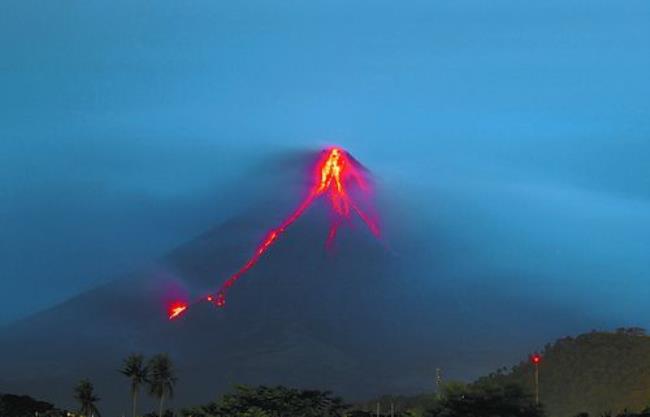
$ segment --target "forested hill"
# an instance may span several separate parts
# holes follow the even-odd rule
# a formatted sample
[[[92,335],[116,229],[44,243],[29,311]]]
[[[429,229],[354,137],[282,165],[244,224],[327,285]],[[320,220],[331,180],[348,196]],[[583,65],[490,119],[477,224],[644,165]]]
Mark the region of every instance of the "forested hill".
[[[638,411],[650,405],[650,337],[640,328],[619,329],[615,332],[601,332],[595,331],[575,337],[566,337],[546,346],[542,353],[543,357],[540,367],[540,397],[549,417],[570,417],[582,412],[587,412],[592,416],[599,416],[610,411],[614,414],[626,408],[632,411]],[[534,372],[533,365],[527,362],[523,362],[513,368],[511,372],[498,372],[489,377],[505,382],[519,383],[532,390],[534,385]]]

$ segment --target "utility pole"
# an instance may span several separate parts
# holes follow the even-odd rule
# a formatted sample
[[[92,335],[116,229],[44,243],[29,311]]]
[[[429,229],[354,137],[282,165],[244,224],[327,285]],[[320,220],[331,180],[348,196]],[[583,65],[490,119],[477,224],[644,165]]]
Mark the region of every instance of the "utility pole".
[[[441,368],[436,368],[435,384],[436,390],[436,396],[439,397],[441,396],[441,385],[442,381],[441,374]]]
[[[542,356],[536,353],[531,356],[530,360],[534,367],[534,377],[535,393],[535,397],[536,405],[539,405],[540,400],[539,383],[539,366],[542,360]]]
[[[395,403],[391,402],[391,417],[394,417],[394,404]]]
[[[536,390],[535,388],[536,400],[536,405],[539,405],[539,400],[540,402],[539,395],[539,363],[536,363],[535,366],[535,384]]]
[[[377,401],[376,417],[380,417],[380,403],[378,402]]]

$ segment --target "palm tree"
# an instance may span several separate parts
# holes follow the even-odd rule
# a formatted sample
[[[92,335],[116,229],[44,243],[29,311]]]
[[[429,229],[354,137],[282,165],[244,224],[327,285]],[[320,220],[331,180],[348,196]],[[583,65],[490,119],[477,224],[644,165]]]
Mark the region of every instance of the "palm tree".
[[[79,411],[80,415],[87,417],[100,417],[100,413],[95,403],[100,399],[94,395],[94,386],[87,378],[79,382],[75,389],[75,398],[80,404],[80,409]]]
[[[173,389],[177,379],[174,374],[172,363],[169,357],[165,354],[158,354],[149,361],[148,367],[150,374],[149,378],[150,392],[151,394],[160,400],[159,409],[159,417],[162,417],[165,396],[172,397],[173,395]]]
[[[137,409],[137,400],[140,388],[141,385],[147,382],[148,368],[144,363],[144,359],[143,355],[137,354],[132,354],[125,359],[123,366],[120,372],[128,378],[130,379],[131,383],[132,409],[132,413],[133,417],[136,417]]]

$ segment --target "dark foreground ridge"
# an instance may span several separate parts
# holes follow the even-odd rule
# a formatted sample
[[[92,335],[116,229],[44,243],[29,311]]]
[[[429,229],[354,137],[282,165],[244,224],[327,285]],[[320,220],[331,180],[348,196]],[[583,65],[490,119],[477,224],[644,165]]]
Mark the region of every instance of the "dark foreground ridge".
[[[626,410],[639,412],[650,406],[650,337],[640,328],[622,328],[613,333],[595,331],[575,337],[566,337],[546,346],[542,353],[544,359],[540,367],[540,396],[550,416],[569,417],[585,411],[596,417],[608,413],[618,413]],[[496,373],[490,377],[502,383],[516,383],[532,389],[532,365],[527,362],[522,362],[507,373]]]
[[[650,402],[650,339],[642,328],[621,328],[614,332],[594,331],[574,337],[566,337],[549,344],[540,352],[540,400],[547,415],[554,417],[572,417],[587,414],[598,417],[618,414],[647,412]],[[473,386],[519,386],[531,397],[534,392],[534,365],[527,359],[509,369],[505,367],[478,379]],[[393,404],[400,409],[408,409],[420,414],[434,406],[435,398],[427,393],[414,396],[384,396],[363,405],[369,411],[378,404]],[[447,387],[453,391],[458,385],[452,382]]]

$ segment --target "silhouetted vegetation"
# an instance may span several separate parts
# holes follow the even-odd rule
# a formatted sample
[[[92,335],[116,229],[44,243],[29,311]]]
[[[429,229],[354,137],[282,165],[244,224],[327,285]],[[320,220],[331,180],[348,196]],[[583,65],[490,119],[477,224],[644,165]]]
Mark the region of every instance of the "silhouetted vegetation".
[[[164,399],[173,397],[174,387],[177,380],[174,371],[171,359],[165,354],[159,354],[151,358],[147,367],[149,371],[148,381],[150,390],[150,394],[159,400],[159,411],[158,416],[163,417]]]
[[[324,417],[342,417],[348,406],[344,404],[341,398],[334,396],[329,391],[305,390],[292,389],[280,386],[274,387],[261,386],[257,387],[237,386],[234,393],[225,395],[218,401],[207,404],[203,406],[186,409],[181,413],[186,417]]]
[[[540,365],[540,397],[549,415],[556,417],[571,417],[583,412],[599,417],[605,413],[621,413],[626,409],[632,412],[639,412],[650,405],[650,339],[640,327],[616,329],[616,332],[601,332],[595,331],[575,337],[566,337],[546,346],[542,353],[543,359]],[[515,383],[533,392],[533,366],[527,362],[522,362],[509,372],[500,370],[480,380],[490,380],[501,383]]]
[[[358,405],[353,409],[354,415],[358,417],[368,416],[369,417],[377,415],[377,405],[379,405],[379,416],[390,416],[391,414],[396,417],[407,416],[422,416],[426,410],[433,408],[437,404],[438,396],[430,393],[426,394],[422,393],[414,396],[396,395],[385,395]]]
[[[524,391],[521,386],[514,384],[501,384],[488,382],[468,385],[458,384],[450,384],[445,386],[442,395],[436,405],[423,414],[427,417],[460,417],[483,416],[516,417],[543,417],[543,412],[541,406],[536,405],[534,400],[530,394]]]
[[[130,380],[131,384],[132,408],[132,417],[136,417],[137,411],[137,401],[140,389],[142,385],[148,382],[148,368],[145,364],[143,355],[133,354],[126,358],[120,372]]]
[[[162,416],[163,417],[175,417],[176,415],[173,411],[173,410],[168,409],[166,410],[165,410]],[[159,411],[155,411],[157,412],[150,412],[143,415],[142,417],[160,417],[159,415]]]
[[[84,417],[100,417],[100,413],[96,405],[99,399],[95,394],[93,384],[89,380],[85,379],[80,381],[78,385],[75,388],[75,393],[74,398],[78,401],[80,406],[79,410],[79,414]]]
[[[647,408],[642,411],[638,413],[634,413],[626,410],[616,415],[614,415],[610,412],[603,413],[599,415],[593,417],[650,417],[650,408]],[[583,412],[575,415],[574,417],[591,417],[589,413]]]
[[[43,401],[36,400],[31,397],[23,395],[22,396],[10,394],[2,394],[0,397],[0,416],[5,417],[24,417],[28,416],[51,417],[61,417],[67,414],[65,411],[55,408],[53,404]]]
[[[540,400],[544,407],[537,404],[533,397],[534,365],[524,361],[511,369],[501,368],[471,384],[446,383],[439,394],[423,394],[416,396],[387,396],[351,407],[328,391],[294,389],[281,386],[267,387],[236,386],[234,391],[223,396],[220,400],[182,410],[183,417],[374,417],[544,417],[546,410],[551,417],[650,417],[650,339],[642,328],[621,328],[612,333],[593,331],[574,338],[566,337],[544,347],[540,365]],[[126,358],[120,372],[129,379],[133,404],[133,417],[137,416],[137,401],[139,391],[143,384],[148,384],[150,394],[159,401],[157,413],[146,413],[144,417],[174,417],[174,410],[164,410],[165,400],[172,397],[177,379],[172,362],[166,354],[158,354],[146,362],[142,355],[132,355]],[[74,415],[55,408],[52,404],[24,396],[6,394],[0,396],[0,417],[57,417]],[[93,385],[89,380],[82,380],[75,388],[74,397],[79,404],[79,413],[75,417],[100,417]]]

